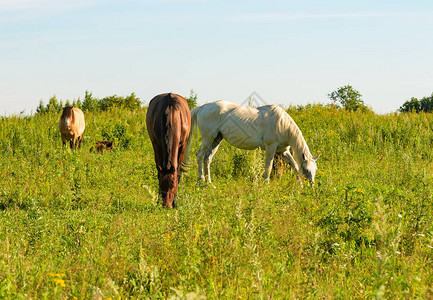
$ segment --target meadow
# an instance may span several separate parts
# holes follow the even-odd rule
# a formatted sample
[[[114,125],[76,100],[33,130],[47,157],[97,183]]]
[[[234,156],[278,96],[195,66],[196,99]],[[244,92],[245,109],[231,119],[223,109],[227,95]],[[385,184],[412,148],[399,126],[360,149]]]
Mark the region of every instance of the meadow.
[[[287,110],[301,129],[313,155],[320,154],[315,186],[300,184],[292,172],[286,171],[263,185],[264,152],[239,150],[223,142],[212,163],[213,186],[197,184],[197,164],[194,158],[200,143],[199,135],[194,138],[191,168],[183,176],[179,189],[177,210],[164,209],[156,204],[158,187],[152,149],[145,126],[145,109],[130,111],[119,109],[87,114],[84,144],[77,152],[63,148],[57,123],[60,117],[58,113],[0,117],[0,298],[5,299],[351,299],[427,299],[433,297],[433,167],[433,114],[409,113],[381,115],[349,112],[319,105],[309,105],[305,107],[291,107]],[[96,141],[106,138],[115,140],[115,151],[100,154],[89,151]]]

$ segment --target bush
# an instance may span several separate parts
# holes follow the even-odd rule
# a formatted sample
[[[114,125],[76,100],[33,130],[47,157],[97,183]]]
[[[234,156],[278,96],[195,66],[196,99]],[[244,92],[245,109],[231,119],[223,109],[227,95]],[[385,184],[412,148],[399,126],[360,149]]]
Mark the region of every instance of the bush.
[[[136,110],[141,108],[141,101],[133,92],[130,96],[123,97],[115,95],[102,98],[104,99],[100,99],[93,97],[92,93],[86,90],[83,102],[79,99],[75,100],[71,103],[68,99],[64,105],[62,101],[58,101],[55,95],[50,99],[46,106],[41,99],[36,111],[39,114],[55,111],[56,112],[60,112],[63,106],[74,106],[82,109],[82,110],[87,112],[92,111],[105,111],[111,108],[116,107],[131,110]]]
[[[121,123],[117,123],[113,125],[108,125],[102,129],[102,133],[101,134],[104,139],[114,142],[117,145],[123,148],[128,148],[131,141],[131,137],[127,135],[127,126]]]
[[[424,112],[432,112],[433,110],[433,94],[429,97],[424,97],[420,100],[414,97],[404,103],[399,109],[400,112],[417,112],[415,113]]]
[[[187,101],[189,109],[191,110],[197,106],[197,94],[193,92],[195,91],[192,88],[190,91],[190,96],[184,99],[188,100]]]

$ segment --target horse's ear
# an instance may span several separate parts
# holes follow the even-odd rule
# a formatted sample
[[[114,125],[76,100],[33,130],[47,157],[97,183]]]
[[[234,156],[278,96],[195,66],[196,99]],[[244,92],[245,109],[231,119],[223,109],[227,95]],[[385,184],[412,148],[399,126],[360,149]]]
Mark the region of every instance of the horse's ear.
[[[313,158],[314,161],[317,161],[320,156],[320,154],[314,157]]]

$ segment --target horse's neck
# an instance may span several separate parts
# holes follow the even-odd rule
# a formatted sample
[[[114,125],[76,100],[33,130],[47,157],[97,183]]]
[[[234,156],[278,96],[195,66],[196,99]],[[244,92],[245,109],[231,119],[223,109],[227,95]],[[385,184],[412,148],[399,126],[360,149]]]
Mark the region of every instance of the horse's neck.
[[[294,122],[292,119],[288,127],[289,143],[290,146],[292,147],[295,154],[295,159],[297,160],[298,164],[302,163],[302,154],[306,154],[304,155],[309,156],[311,155],[307,144],[299,128]]]

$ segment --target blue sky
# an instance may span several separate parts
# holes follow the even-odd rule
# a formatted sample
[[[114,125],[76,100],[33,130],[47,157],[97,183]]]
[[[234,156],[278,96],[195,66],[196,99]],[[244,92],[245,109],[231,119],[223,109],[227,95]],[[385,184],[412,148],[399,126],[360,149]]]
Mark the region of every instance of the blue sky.
[[[156,94],[172,91],[187,96],[191,88],[197,93],[199,104],[222,99],[242,103],[254,90],[267,102],[287,106],[291,104],[328,103],[327,94],[349,83],[363,95],[363,100],[378,113],[392,112],[412,97],[421,98],[433,94],[433,1],[376,1],[254,1],[172,0],[159,1],[45,0],[0,0],[0,115],[34,111],[41,99],[46,103],[53,94],[62,100],[82,98],[87,89],[97,97],[135,94],[146,103]]]

